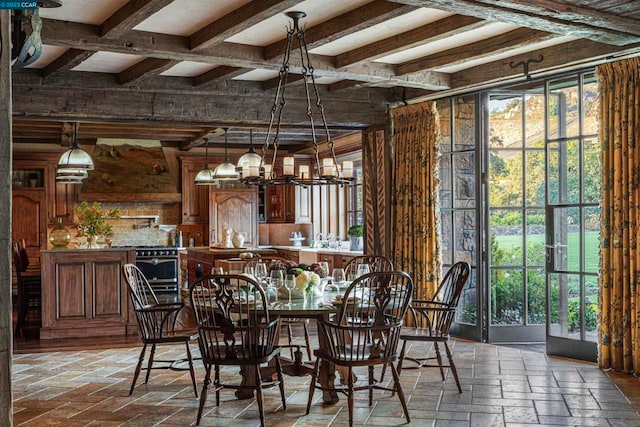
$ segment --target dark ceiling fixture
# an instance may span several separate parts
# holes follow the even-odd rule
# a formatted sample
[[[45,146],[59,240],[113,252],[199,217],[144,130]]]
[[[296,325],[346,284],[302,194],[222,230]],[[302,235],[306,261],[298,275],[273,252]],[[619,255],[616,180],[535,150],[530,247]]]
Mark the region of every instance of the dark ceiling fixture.
[[[285,14],[292,19],[293,24],[287,31],[287,42],[282,65],[279,72],[279,79],[275,97],[271,112],[271,117],[268,130],[262,150],[262,160],[259,168],[252,167],[242,168],[242,174],[241,181],[246,184],[259,185],[279,185],[283,184],[307,186],[312,185],[340,185],[349,184],[354,181],[353,170],[353,162],[345,160],[341,166],[337,162],[333,143],[329,132],[324,109],[314,75],[314,69],[310,61],[310,57],[305,39],[305,31],[299,27],[299,20],[307,15],[303,12],[297,11],[290,11]],[[311,168],[307,165],[300,165],[296,174],[294,157],[290,156],[284,157],[282,170],[274,167],[277,158],[283,113],[286,102],[285,93],[290,68],[289,63],[294,37],[298,39],[298,48],[301,62],[300,69],[304,83],[304,89],[307,103],[306,108],[313,144],[313,156],[311,162]],[[315,123],[313,115],[314,108],[319,113],[330,154],[320,162],[319,149],[316,131],[316,127],[320,127],[320,123]],[[270,151],[271,163],[266,163],[266,155]]]
[[[42,26],[42,22],[39,16],[38,9],[32,10],[14,10],[11,18],[12,22],[12,40],[11,63],[12,71],[18,71],[34,62],[40,57],[42,50],[41,30]]]

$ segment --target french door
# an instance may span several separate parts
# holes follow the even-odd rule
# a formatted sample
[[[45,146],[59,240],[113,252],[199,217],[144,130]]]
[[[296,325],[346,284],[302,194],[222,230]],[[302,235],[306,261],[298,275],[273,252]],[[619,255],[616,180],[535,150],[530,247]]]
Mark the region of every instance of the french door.
[[[600,151],[596,124],[594,119],[598,96],[597,85],[593,74],[582,74],[577,76],[549,81],[546,85],[547,99],[547,201],[546,216],[547,231],[546,240],[547,305],[547,353],[594,361],[597,355],[597,321],[600,209]]]
[[[545,99],[543,89],[539,88],[520,92],[498,92],[486,94],[484,99],[485,145],[486,183],[485,202],[485,244],[487,256],[486,282],[487,308],[487,342],[545,342],[545,253],[544,249],[545,229]]]
[[[454,325],[454,335],[489,342],[546,342],[549,353],[591,360],[595,359],[597,317],[600,210],[600,171],[597,123],[598,93],[594,76],[591,72],[527,85],[519,90],[497,91],[439,101],[438,106],[441,122],[440,155],[441,252],[444,273],[455,261],[464,260],[472,264],[472,276],[465,287]]]

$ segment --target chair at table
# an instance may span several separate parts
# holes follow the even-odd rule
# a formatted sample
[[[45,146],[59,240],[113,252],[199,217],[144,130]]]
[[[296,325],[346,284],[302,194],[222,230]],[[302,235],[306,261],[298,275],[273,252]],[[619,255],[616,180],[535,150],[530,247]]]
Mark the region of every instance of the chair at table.
[[[335,386],[335,390],[346,394],[348,398],[349,425],[353,424],[354,391],[369,390],[369,406],[373,404],[373,389],[377,389],[397,392],[407,423],[410,418],[396,368],[393,363],[398,359],[398,345],[404,316],[407,311],[413,290],[412,278],[405,272],[372,272],[354,280],[344,294],[341,307],[336,316],[330,319],[319,321],[319,338],[327,344],[314,351],[316,358],[310,388],[306,413],[309,413],[315,389],[328,390],[317,381],[320,363],[326,361],[348,369],[346,386]],[[389,367],[393,376],[393,388],[385,387],[374,378],[374,367],[378,365]],[[368,380],[366,384],[357,386],[354,383],[353,367],[368,367]]]
[[[286,328],[287,332],[288,346],[291,352],[291,358],[294,359],[293,349],[300,347],[292,343],[293,336],[292,325],[302,325],[305,341],[305,345],[309,361],[312,357],[312,352],[308,327],[308,319],[304,319],[285,317],[281,317],[281,326]],[[261,261],[265,263],[267,267],[267,272],[271,271],[271,268],[278,264],[288,266],[290,267],[295,265],[295,263],[284,258],[273,256],[265,256],[263,257],[258,257],[247,260],[243,266],[243,270],[247,267],[254,267],[257,262]]]
[[[280,319],[269,315],[268,302],[264,291],[255,280],[243,275],[229,274],[212,274],[199,279],[191,286],[190,297],[198,328],[200,349],[206,372],[200,399],[196,425],[199,425],[211,380],[211,371],[213,366],[214,372],[213,388],[216,394],[216,406],[220,405],[220,390],[224,388],[255,390],[259,410],[261,425],[264,425],[264,414],[262,388],[279,385],[283,408],[286,409],[282,368],[279,357],[280,349],[277,345],[277,333]],[[223,383],[220,378],[220,365],[225,366],[238,366],[243,370],[254,368],[255,384]],[[260,366],[271,361],[275,362],[277,381],[262,382]],[[244,289],[241,298],[239,290]]]
[[[34,312],[38,315],[41,315],[42,300],[41,295],[41,277],[39,272],[28,271],[25,262],[25,256],[28,265],[28,256],[21,254],[19,242],[14,242],[12,246],[12,256],[16,273],[17,291],[17,318],[14,332],[16,336],[20,336],[24,327],[29,312]]]
[[[132,394],[141,370],[146,370],[145,385],[149,379],[151,369],[158,369],[185,370],[177,365],[185,359],[171,360],[154,360],[156,346],[160,344],[168,344],[185,343],[186,357],[195,395],[197,396],[197,389],[193,361],[189,344],[198,337],[194,331],[186,331],[176,330],[176,322],[179,311],[183,309],[185,304],[181,302],[171,303],[160,303],[143,273],[133,264],[125,264],[122,269],[129,288],[129,294],[133,305],[138,327],[138,331],[143,344],[135,371],[129,395]],[[147,345],[152,345],[146,369],[142,366],[144,361]],[[161,363],[161,366],[153,366],[155,363]]]
[[[470,272],[470,265],[465,262],[458,262],[451,267],[444,277],[436,292],[435,297],[431,300],[413,300],[409,309],[409,317],[412,327],[404,327],[401,337],[403,341],[400,360],[397,368],[399,374],[402,370],[405,359],[416,363],[403,369],[415,369],[423,367],[439,367],[442,379],[445,382],[444,368],[449,367],[454,377],[459,392],[462,393],[462,391],[457,372],[448,343],[450,336],[450,331],[461,294]],[[435,356],[415,357],[406,357],[406,349],[407,343],[412,341],[419,342],[433,342],[435,352]],[[444,366],[440,352],[439,343],[443,343],[450,364]],[[427,364],[428,360],[436,359],[438,364]]]
[[[345,277],[348,279],[357,275],[358,267],[363,264],[368,264],[369,266],[370,272],[389,271],[394,271],[393,263],[387,257],[379,255],[364,255],[355,257],[348,262],[344,267],[345,273]]]
[[[24,270],[27,274],[34,275],[40,275],[40,267],[31,265],[26,246],[26,242],[24,238],[20,238],[17,242],[18,247],[20,255],[22,262],[22,266]]]

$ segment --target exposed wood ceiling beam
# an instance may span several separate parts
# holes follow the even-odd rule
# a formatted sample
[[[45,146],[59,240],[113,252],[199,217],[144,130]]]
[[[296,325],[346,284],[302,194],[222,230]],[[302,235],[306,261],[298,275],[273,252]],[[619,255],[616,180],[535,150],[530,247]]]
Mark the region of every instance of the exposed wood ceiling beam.
[[[411,61],[397,66],[396,69],[398,75],[403,75],[418,71],[431,69],[447,65],[455,65],[469,60],[505,52],[518,48],[552,39],[557,37],[557,35],[545,32],[533,30],[528,28],[521,28],[516,30],[511,31],[473,43],[463,45],[420,58]]]
[[[351,80],[342,80],[328,85],[328,90],[331,92],[347,89],[361,87],[363,86],[363,83],[357,81]]]
[[[187,47],[188,40],[184,37],[136,31],[131,31],[117,41],[99,37],[95,26],[64,21],[43,19],[42,39],[45,44],[75,48],[79,46],[87,50],[96,51],[107,51],[180,61],[192,61],[246,68],[257,68],[277,70],[282,66],[277,59],[265,60],[262,55],[262,48],[244,45],[225,43],[218,44],[214,49],[201,52],[190,51]],[[384,82],[401,86],[438,90],[448,88],[448,75],[429,71],[418,75],[412,75],[411,79],[395,76],[394,67],[386,64],[368,62],[340,69],[334,67],[332,58],[319,55],[310,55],[317,77],[327,77],[365,81],[372,83]],[[300,72],[299,58],[292,58],[290,65],[292,73]]]
[[[104,37],[113,38],[118,38],[160,10],[175,0],[131,0],[124,6],[117,11],[100,25],[100,35]]]
[[[67,50],[61,55],[39,71],[44,78],[55,72],[68,70],[72,69],[93,55],[95,52],[73,48]]]
[[[535,55],[542,55],[544,59],[541,63],[531,63],[529,72],[536,75],[555,72],[559,69],[574,69],[597,65],[608,60],[613,56],[622,56],[640,53],[640,44],[621,47],[616,47],[587,40],[576,40],[571,42],[542,49],[536,51]],[[524,80],[521,67],[512,68],[509,64],[530,59],[533,53],[524,53],[510,58],[496,61],[467,69],[451,76],[457,91],[482,89],[500,82],[515,82]],[[447,96],[447,92],[443,92],[441,96]]]
[[[193,148],[203,145],[208,142],[208,138],[213,138],[219,135],[223,135],[225,132],[223,128],[215,128],[203,132],[199,134],[192,139],[188,141],[183,142],[180,146],[180,151],[187,151]]]
[[[506,2],[501,1],[498,5],[494,0],[488,3],[478,0],[390,0],[394,2],[421,7],[434,8],[464,15],[473,16],[489,21],[502,22],[563,35],[570,35],[602,43],[614,45],[623,45],[640,42],[640,37],[607,28],[599,28],[578,22],[566,21],[509,8]]]
[[[486,21],[473,17],[457,15],[453,15],[412,30],[345,52],[336,56],[335,61],[336,67],[339,68],[360,62],[366,60],[372,60],[420,45],[440,40],[458,33],[478,28],[486,25]]]
[[[118,74],[117,79],[120,84],[124,85],[136,83],[148,78],[159,74],[174,66],[178,61],[156,58],[148,58],[137,63],[119,73]]]
[[[70,87],[63,91],[56,88],[48,88],[41,86],[14,86],[13,114],[17,117],[56,120],[70,120],[111,121],[157,123],[195,124],[212,126],[237,125],[252,126],[269,122],[272,102],[272,97],[265,94],[261,96],[238,96],[203,94],[190,94],[177,99],[175,95],[155,92],[136,91],[133,103],[131,91],[95,90],[79,89]],[[350,102],[323,97],[328,126],[356,129],[372,124],[383,123],[386,119],[387,104],[374,98],[361,102]],[[306,100],[302,98],[288,98],[287,103],[287,113],[283,120],[284,125],[300,125],[308,123]],[[347,90],[345,99],[352,94]]]
[[[239,99],[247,97],[267,100],[270,105],[273,100],[273,95],[264,91],[260,81],[245,81],[237,80],[217,81],[205,86],[193,87],[191,78],[156,76],[147,79],[136,85],[136,93],[162,94],[174,96],[211,96],[230,97]],[[36,70],[27,69],[12,75],[14,87],[23,87],[27,90],[35,87],[54,90],[97,91],[109,91],[131,93],[130,87],[118,84],[114,74],[104,73],[86,73],[70,71],[55,73],[44,81]],[[387,101],[388,89],[373,89],[366,91],[351,91],[338,94],[329,92],[325,85],[319,85],[318,89],[324,102],[380,104]],[[306,97],[303,87],[293,85],[287,92],[288,98],[293,99]]]
[[[327,43],[345,36],[370,27],[384,21],[413,11],[416,8],[392,3],[384,0],[375,0],[374,2],[369,3],[349,12],[331,19],[309,28],[305,29],[305,40],[309,50],[322,44]],[[264,55],[267,60],[281,55],[286,51],[287,40],[284,38],[264,48]],[[292,49],[298,47],[298,42],[296,38],[292,43]]]
[[[603,11],[581,6],[575,2],[569,3],[564,1],[548,0],[504,0],[500,3],[504,6],[563,21],[571,21],[602,28],[608,29],[612,28],[629,33],[629,34],[640,35],[640,21],[635,19],[627,18],[619,14],[614,14]],[[489,5],[495,4],[495,0],[478,0]]]
[[[277,78],[270,79],[262,82],[263,88],[265,91],[277,88],[280,81],[280,77],[275,77]],[[291,85],[304,82],[304,77],[299,74],[288,74],[286,85]]]
[[[199,75],[192,78],[193,84],[195,86],[200,86],[204,85],[220,80],[227,79],[231,79],[235,77],[250,71],[250,69],[228,66],[220,66],[211,70]]]
[[[189,45],[190,49],[201,49],[210,47],[223,42],[226,39],[260,22],[269,17],[280,13],[299,2],[301,0],[261,0],[259,1],[252,1],[233,11],[214,22],[197,31],[189,37]]]

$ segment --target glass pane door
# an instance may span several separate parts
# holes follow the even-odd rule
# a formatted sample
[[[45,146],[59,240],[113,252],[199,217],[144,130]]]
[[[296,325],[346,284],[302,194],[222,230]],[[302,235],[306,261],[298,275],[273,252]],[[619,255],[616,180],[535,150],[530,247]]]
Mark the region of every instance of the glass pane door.
[[[545,264],[544,259],[545,209],[544,93],[539,92],[501,93],[488,94],[486,119],[488,136],[487,183],[488,190],[487,217],[488,278],[487,282],[488,308],[488,342],[543,342],[545,338]]]
[[[548,204],[546,212],[547,234],[546,238],[547,292],[548,298],[547,353],[594,361],[597,355],[597,320],[600,208],[600,151],[597,135],[597,116],[598,94],[596,82],[592,73],[552,81],[547,83],[547,160]]]

